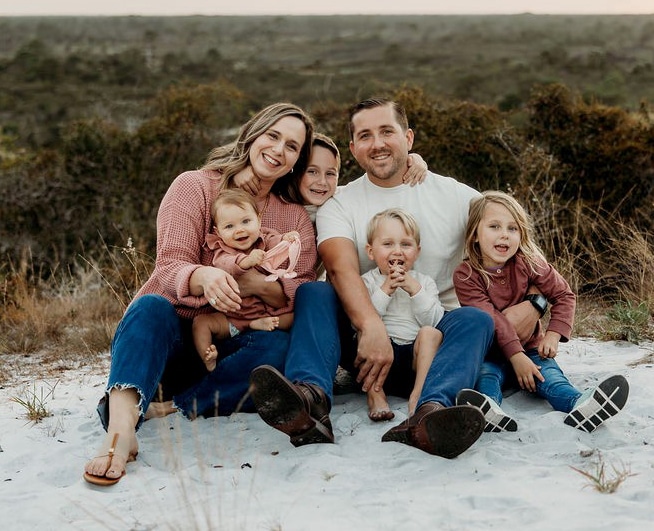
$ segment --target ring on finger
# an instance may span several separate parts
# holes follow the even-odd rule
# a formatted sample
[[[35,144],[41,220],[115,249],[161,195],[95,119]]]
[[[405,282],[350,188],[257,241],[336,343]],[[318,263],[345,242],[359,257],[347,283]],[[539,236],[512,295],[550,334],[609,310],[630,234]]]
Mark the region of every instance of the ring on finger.
[[[216,303],[216,298],[212,297],[209,301],[210,305],[214,306]]]

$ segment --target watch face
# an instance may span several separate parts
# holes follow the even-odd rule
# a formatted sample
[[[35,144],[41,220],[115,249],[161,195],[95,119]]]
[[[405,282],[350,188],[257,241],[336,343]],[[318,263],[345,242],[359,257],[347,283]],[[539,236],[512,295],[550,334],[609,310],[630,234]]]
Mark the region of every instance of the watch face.
[[[534,294],[526,296],[526,300],[529,300],[532,304],[541,314],[541,316],[546,312],[547,308],[547,299],[541,294]]]

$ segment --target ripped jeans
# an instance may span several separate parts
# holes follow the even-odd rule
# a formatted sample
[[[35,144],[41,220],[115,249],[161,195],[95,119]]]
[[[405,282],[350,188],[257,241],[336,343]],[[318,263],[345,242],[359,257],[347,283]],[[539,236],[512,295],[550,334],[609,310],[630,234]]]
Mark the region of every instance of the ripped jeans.
[[[250,331],[225,340],[218,345],[219,361],[215,370],[208,374],[194,346],[191,331],[192,320],[180,318],[171,303],[159,295],[143,295],[133,301],[120,322],[111,344],[111,366],[105,395],[97,408],[105,431],[108,425],[108,394],[111,389],[135,388],[138,393],[140,418],[136,429],[142,424],[145,412],[162,385],[162,399],[171,400],[187,417],[221,415],[228,415],[235,411],[254,411],[252,402],[247,396],[250,372],[259,365],[269,364],[283,371],[289,343],[289,333],[282,331]]]

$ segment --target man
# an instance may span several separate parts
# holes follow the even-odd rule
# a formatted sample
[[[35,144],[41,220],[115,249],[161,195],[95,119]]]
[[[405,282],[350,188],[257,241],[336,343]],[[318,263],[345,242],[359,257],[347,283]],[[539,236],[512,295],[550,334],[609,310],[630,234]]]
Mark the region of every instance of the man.
[[[341,336],[342,347],[341,366],[359,371],[357,378],[365,392],[373,386],[380,390],[386,382],[388,393],[408,396],[413,384],[411,361],[395,355],[383,323],[374,308],[360,275],[374,266],[365,252],[367,223],[374,214],[389,207],[403,208],[417,219],[422,234],[422,253],[413,268],[433,277],[439,289],[441,301],[447,311],[437,327],[445,336],[429,371],[415,413],[406,420],[383,435],[382,440],[405,443],[434,455],[452,459],[469,448],[482,434],[485,422],[482,411],[470,405],[455,406],[456,395],[462,388],[473,388],[482,360],[493,339],[493,321],[487,314],[475,308],[459,308],[452,282],[453,271],[463,258],[464,233],[470,200],[480,193],[450,178],[430,174],[421,186],[411,187],[403,184],[402,176],[415,135],[409,127],[404,109],[394,102],[381,99],[361,102],[352,108],[350,115],[350,150],[366,174],[344,187],[319,210],[317,218],[318,248],[331,282],[353,327],[357,330],[357,343],[352,349],[345,335]],[[332,353],[326,355],[322,343],[306,355],[305,366],[312,364],[313,370],[305,370],[292,384],[288,366],[294,367],[299,360],[287,360],[287,379],[270,367],[253,370],[251,390],[257,410],[267,423],[288,434],[295,445],[311,442],[334,442],[328,415],[331,389],[325,383],[325,371],[334,368]],[[335,326],[331,308],[317,300],[326,328]]]

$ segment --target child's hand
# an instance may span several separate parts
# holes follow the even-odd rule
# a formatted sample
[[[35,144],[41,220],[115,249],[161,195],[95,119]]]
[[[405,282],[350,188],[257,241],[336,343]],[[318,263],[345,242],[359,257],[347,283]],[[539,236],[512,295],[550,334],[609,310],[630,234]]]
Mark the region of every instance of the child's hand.
[[[534,364],[528,356],[523,351],[512,356],[510,359],[512,365],[518,382],[522,390],[523,389],[532,392],[536,392],[536,383],[534,377],[543,383],[544,378],[540,372],[540,367]]]
[[[291,231],[287,233],[285,233],[282,237],[282,239],[289,242],[298,241],[300,240],[300,236],[299,232],[295,231]]]
[[[396,280],[395,288],[400,287],[412,297],[418,293],[422,287],[420,283],[409,273],[411,272],[404,272],[403,269],[401,274]]]
[[[380,288],[386,295],[391,296],[395,292],[396,288],[396,286],[394,286],[394,282],[390,274],[385,277],[385,278]]]
[[[254,196],[256,196],[260,190],[260,178],[255,175],[251,166],[248,165],[233,177],[233,182],[237,187],[242,189]]]
[[[242,269],[249,269],[256,266],[261,264],[264,260],[265,256],[265,251],[261,249],[255,249],[250,252],[250,254],[241,260],[238,264]]]
[[[548,330],[545,334],[543,339],[540,344],[538,348],[538,352],[540,357],[544,359],[547,358],[555,358],[557,354],[558,350],[559,343],[561,335],[553,331]]]
[[[391,285],[394,291],[404,283],[406,273],[403,264],[400,264],[396,259],[389,268],[388,278]]]
[[[410,153],[408,157],[407,170],[403,176],[403,182],[412,186],[423,183],[426,178],[428,167],[423,158],[418,153]]]

